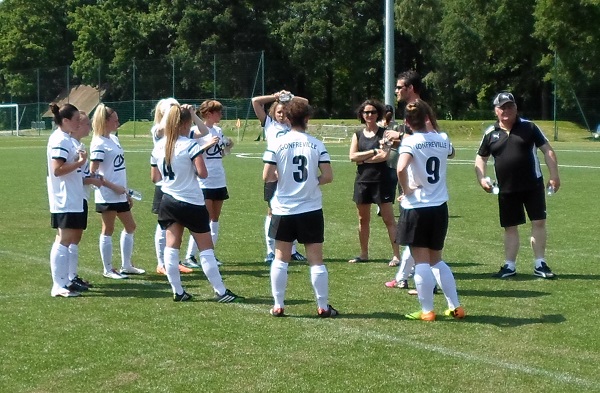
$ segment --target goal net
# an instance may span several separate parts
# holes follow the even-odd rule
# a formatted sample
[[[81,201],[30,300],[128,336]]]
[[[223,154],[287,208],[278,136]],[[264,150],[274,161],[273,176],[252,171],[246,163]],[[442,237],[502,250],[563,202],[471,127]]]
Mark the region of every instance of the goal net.
[[[364,128],[364,126],[358,125],[345,125],[341,124],[337,125],[321,124],[308,124],[308,133],[327,143],[349,143],[354,133]]]
[[[0,135],[19,135],[19,108],[18,104],[0,104]]]

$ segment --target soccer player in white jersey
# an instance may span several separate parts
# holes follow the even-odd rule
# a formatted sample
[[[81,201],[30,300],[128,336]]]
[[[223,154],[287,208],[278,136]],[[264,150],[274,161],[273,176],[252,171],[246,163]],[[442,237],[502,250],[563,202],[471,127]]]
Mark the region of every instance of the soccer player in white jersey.
[[[285,112],[286,105],[293,100],[303,102],[308,105],[308,100],[302,97],[295,96],[288,91],[282,90],[271,95],[254,97],[252,99],[253,109],[263,128],[264,138],[267,143],[286,134],[290,129],[289,121],[286,117]],[[264,260],[266,264],[271,264],[275,256],[274,251],[274,239],[269,236],[269,231],[272,214],[271,208],[268,204],[267,214],[264,225],[267,254]],[[277,185],[276,181],[272,181],[264,183],[264,200],[269,204],[272,198]],[[292,252],[292,259],[296,261],[304,261],[307,259],[303,255],[296,250],[295,241]],[[265,112],[264,105],[271,103],[268,113]]]
[[[311,112],[310,106],[305,102],[298,100],[287,104],[286,113],[291,125],[291,130],[285,135],[270,141],[264,156],[263,180],[267,182],[277,180],[277,187],[271,202],[273,215],[268,234],[275,239],[275,258],[272,263],[270,272],[272,293],[274,298],[274,305],[270,312],[273,316],[280,317],[284,316],[284,302],[288,276],[288,265],[292,255],[292,246],[295,239],[305,245],[310,272],[311,281],[317,301],[317,312],[320,317],[333,317],[339,313],[329,304],[328,272],[323,262],[324,220],[322,208],[322,194],[319,186],[332,182],[333,176],[329,155],[323,143],[305,132]]]
[[[104,277],[115,279],[124,279],[129,274],[144,274],[145,270],[133,266],[131,260],[134,243],[134,234],[136,227],[131,211],[133,203],[128,191],[124,152],[117,136],[113,134],[119,126],[118,114],[112,109],[100,103],[96,109],[93,117],[92,124],[94,134],[90,148],[90,170],[92,174],[102,176],[103,181],[101,187],[95,190],[95,198],[96,212],[101,213],[102,223],[102,228],[99,240],[100,253],[104,269]],[[124,227],[120,237],[120,244],[122,265],[119,272],[113,267],[112,260],[113,247],[112,242],[112,237],[115,227],[115,223],[117,216]]]
[[[164,255],[167,277],[174,293],[174,301],[186,301],[192,298],[183,288],[178,267],[179,261],[179,254],[184,228],[188,229],[198,244],[203,272],[213,287],[216,301],[223,303],[232,302],[242,298],[225,288],[215,259],[209,224],[209,217],[198,182],[197,177],[207,177],[207,170],[202,157],[202,152],[196,141],[188,138],[192,117],[190,109],[173,104],[166,115],[165,137],[158,142],[153,150],[151,160],[151,177],[154,182],[162,181],[162,190],[164,194],[159,207],[158,221],[162,228],[166,230],[166,244]]]
[[[406,318],[430,321],[435,321],[433,288],[437,283],[445,295],[449,307],[444,314],[463,319],[466,313],[459,303],[454,277],[449,267],[442,259],[442,252],[448,226],[448,193],[446,183],[447,160],[453,148],[446,134],[426,130],[426,124],[430,108],[424,101],[419,99],[406,105],[405,120],[414,133],[403,140],[399,151],[400,155],[397,168],[399,181],[403,191],[401,198],[402,210],[398,225],[396,240],[398,244],[409,246],[416,265],[414,279],[421,310],[407,315]]]
[[[160,99],[154,110],[154,123],[151,129],[151,134],[154,145],[164,137],[164,131],[166,120],[165,112],[166,114],[172,105],[179,105],[178,101],[173,98]],[[154,239],[155,249],[157,260],[156,273],[166,275],[164,260],[164,250],[166,243],[166,231],[161,228],[160,224],[157,223]],[[207,134],[208,130],[204,125],[200,119],[196,116],[193,110],[192,115],[193,120],[196,125],[195,130],[190,130],[189,138],[196,137],[200,137]],[[161,189],[162,181],[155,183],[155,189],[152,206],[152,213],[158,214],[160,203],[163,194]],[[180,263],[178,267],[181,273],[193,273],[192,269]]]
[[[73,143],[70,133],[76,130],[79,126],[80,113],[76,107],[70,104],[66,104],[59,108],[56,104],[51,104],[50,108],[54,116],[54,122],[58,127],[50,136],[47,146],[47,158],[48,170],[47,185],[52,228],[57,229],[57,234],[50,255],[50,263],[53,285],[51,291],[51,297],[71,297],[80,296],[79,292],[68,289],[71,284],[69,277],[69,246],[74,243],[80,230],[86,229],[87,221],[87,214],[84,210],[84,191],[81,172],[81,167],[85,165],[88,153],[84,150],[77,150]]]
[[[197,141],[203,151],[203,157],[208,173],[207,178],[198,178],[199,185],[202,190],[206,207],[208,211],[210,220],[210,232],[213,244],[216,247],[220,227],[219,220],[224,201],[229,198],[226,182],[225,170],[223,166],[223,156],[233,147],[233,142],[228,138],[224,136],[221,128],[217,124],[221,121],[223,105],[219,101],[213,100],[206,100],[199,106],[198,111],[209,133],[197,139]],[[195,240],[190,236],[184,265],[189,268],[196,268],[200,267],[196,258],[198,250]]]

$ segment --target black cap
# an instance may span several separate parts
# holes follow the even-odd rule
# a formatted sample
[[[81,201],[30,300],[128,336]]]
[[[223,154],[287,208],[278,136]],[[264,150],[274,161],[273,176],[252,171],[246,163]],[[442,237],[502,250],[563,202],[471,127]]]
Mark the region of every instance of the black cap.
[[[493,103],[495,107],[500,107],[505,104],[509,102],[515,102],[514,96],[510,93],[506,92],[502,92],[497,95],[494,100]]]

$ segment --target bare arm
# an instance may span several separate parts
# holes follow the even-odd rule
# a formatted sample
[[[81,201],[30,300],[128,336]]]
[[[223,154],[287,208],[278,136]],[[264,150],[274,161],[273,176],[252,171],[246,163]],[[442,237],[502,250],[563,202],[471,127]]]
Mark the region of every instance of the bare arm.
[[[322,185],[330,183],[333,181],[333,173],[332,168],[330,163],[322,163],[318,165],[321,172],[320,176],[318,177],[319,183],[319,185]]]
[[[552,186],[555,192],[560,188],[560,181],[558,169],[558,165],[557,158],[555,152],[548,142],[540,147],[540,150],[543,152],[545,161],[549,171],[549,177],[548,186]]]
[[[193,138],[199,138],[204,136],[208,134],[209,130],[200,117],[197,116],[194,106],[187,104],[185,104],[181,106],[187,108],[190,112],[192,116],[193,123],[197,126],[198,130],[198,132],[194,132]]]
[[[352,137],[352,139],[349,154],[349,158],[352,162],[356,162],[357,164],[361,164],[365,162],[373,163],[376,162],[381,162],[379,161],[366,161],[375,158],[381,149],[373,149],[362,152],[358,151],[358,140],[355,133]],[[380,161],[384,161],[384,159]]]
[[[478,182],[483,189],[488,193],[492,192],[492,185],[488,184],[484,179],[486,176],[486,170],[487,164],[489,157],[484,157],[477,154],[475,162],[475,171]]]
[[[398,180],[401,187],[405,196],[412,194],[415,191],[409,187],[408,172],[407,170],[409,165],[413,158],[412,154],[406,153],[401,153],[398,160],[397,169]]]
[[[279,96],[279,92],[270,95],[253,97],[252,102],[253,109],[257,117],[262,124],[264,124],[267,115],[264,109],[264,105],[271,103],[277,100]]]
[[[208,172],[205,165],[203,158],[201,154],[199,154],[194,158],[193,162],[195,167],[196,173],[198,177],[204,179],[208,176]]]
[[[274,182],[277,181],[276,165],[268,163],[265,163],[263,169],[263,181],[266,183]]]
[[[151,179],[153,183],[156,183],[162,180],[162,176],[160,172],[156,166],[151,166]]]
[[[79,156],[77,161],[67,163],[64,159],[52,159],[52,173],[57,177],[66,175],[76,170],[84,165],[87,159],[87,152],[83,151],[79,152]]]

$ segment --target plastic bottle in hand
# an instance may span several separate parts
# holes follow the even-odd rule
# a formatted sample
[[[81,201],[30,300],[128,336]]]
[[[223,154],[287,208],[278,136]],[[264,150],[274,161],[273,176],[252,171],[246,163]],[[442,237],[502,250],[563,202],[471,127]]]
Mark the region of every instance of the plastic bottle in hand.
[[[499,188],[496,182],[497,181],[492,181],[490,177],[485,177],[484,180],[487,184],[488,186],[492,187],[492,194],[496,195],[499,194]]]
[[[131,189],[128,190],[128,195],[132,198],[139,201],[140,200],[142,200],[142,194],[138,191]]]
[[[223,155],[227,155],[231,153],[231,149],[232,145],[231,139],[225,136],[224,136],[222,140],[223,144]]]
[[[548,185],[547,190],[547,194],[548,196],[552,196],[555,192],[554,187],[552,185]]]

